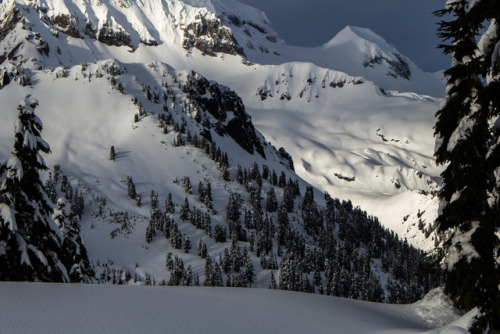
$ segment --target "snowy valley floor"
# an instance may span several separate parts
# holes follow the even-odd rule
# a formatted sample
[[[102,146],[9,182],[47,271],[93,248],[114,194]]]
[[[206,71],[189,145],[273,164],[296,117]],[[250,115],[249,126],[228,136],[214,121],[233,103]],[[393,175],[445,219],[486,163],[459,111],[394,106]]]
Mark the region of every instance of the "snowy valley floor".
[[[136,286],[17,283],[0,282],[0,333],[21,333],[201,333],[392,333],[464,333],[472,316],[472,312],[444,327],[431,328],[452,322],[456,317],[438,293],[428,295],[424,300],[412,305],[397,305],[379,304],[325,296],[261,289]]]

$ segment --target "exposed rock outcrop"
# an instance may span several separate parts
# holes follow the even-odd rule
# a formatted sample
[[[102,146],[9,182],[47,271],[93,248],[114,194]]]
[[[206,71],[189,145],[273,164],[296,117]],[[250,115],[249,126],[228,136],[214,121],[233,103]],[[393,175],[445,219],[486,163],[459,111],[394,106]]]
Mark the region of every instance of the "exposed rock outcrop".
[[[3,40],[15,27],[23,18],[23,16],[20,10],[13,5],[13,7],[9,10],[4,13],[3,14],[0,18],[0,40]]]
[[[396,78],[400,77],[405,79],[410,80],[412,74],[408,63],[400,54],[394,53],[395,58],[390,58],[380,54],[373,57],[364,61],[363,64],[364,67],[369,67],[373,68],[377,65],[380,65],[385,62],[388,66],[390,70],[386,75]]]
[[[105,44],[112,46],[126,46],[133,47],[130,35],[126,31],[119,27],[114,26],[109,22],[105,22],[98,31],[97,36],[97,40]]]
[[[187,25],[184,29],[184,36],[183,47],[190,51],[193,47],[210,56],[216,56],[217,53],[223,53],[233,55],[239,55],[244,56],[243,49],[238,44],[234,38],[231,30],[223,25],[219,18],[210,18],[199,14],[196,18],[197,20]]]
[[[228,135],[234,139],[243,149],[252,154],[256,152],[265,158],[263,145],[257,134],[249,116],[241,99],[237,94],[226,86],[221,85],[215,82],[211,82],[197,73],[191,72],[188,76],[185,88],[191,99],[196,101],[201,109],[205,110],[217,120],[218,124],[214,127],[216,132],[220,135]]]
[[[81,38],[81,34],[79,30],[77,17],[67,14],[59,14],[59,15],[52,17],[50,21],[60,31],[74,38]]]

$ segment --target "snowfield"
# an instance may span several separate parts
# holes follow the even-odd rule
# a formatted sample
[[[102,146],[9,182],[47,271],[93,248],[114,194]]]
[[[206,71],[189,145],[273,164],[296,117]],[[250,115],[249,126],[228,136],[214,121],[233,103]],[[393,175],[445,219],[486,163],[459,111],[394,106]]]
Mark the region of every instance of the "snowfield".
[[[24,333],[181,333],[237,333],[241,334],[260,333],[357,333],[466,333],[470,321],[475,313],[471,312],[460,318],[450,312],[450,308],[439,293],[414,305],[397,305],[379,304],[332,297],[282,291],[257,289],[131,286],[24,283],[2,283],[0,285],[0,320],[2,332],[11,334]]]

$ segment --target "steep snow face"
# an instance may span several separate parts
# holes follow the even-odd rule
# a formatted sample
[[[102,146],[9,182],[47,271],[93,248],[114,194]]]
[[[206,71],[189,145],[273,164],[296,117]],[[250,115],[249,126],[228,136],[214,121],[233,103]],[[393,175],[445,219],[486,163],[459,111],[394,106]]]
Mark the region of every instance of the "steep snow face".
[[[324,52],[321,57],[322,65],[341,69],[353,75],[362,75],[367,79],[373,81],[382,88],[386,90],[396,90],[402,92],[412,92],[439,97],[444,94],[444,86],[434,75],[424,72],[415,64],[370,29],[348,26],[320,48]]]
[[[412,76],[412,72],[408,60],[401,55],[384,40],[369,29],[348,26],[341,31],[330,41],[323,45],[322,49],[328,53],[341,54],[342,56],[340,61],[345,61],[349,59],[355,59],[352,63],[338,64],[344,66],[347,72],[360,71],[359,65],[366,69],[370,69],[378,71],[385,71],[385,75],[392,77],[396,79],[400,78],[410,80]]]

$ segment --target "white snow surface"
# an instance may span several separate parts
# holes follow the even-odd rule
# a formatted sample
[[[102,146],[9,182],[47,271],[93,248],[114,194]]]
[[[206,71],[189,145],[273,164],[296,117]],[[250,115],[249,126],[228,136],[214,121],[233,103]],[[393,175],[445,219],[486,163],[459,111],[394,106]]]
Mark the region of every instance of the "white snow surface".
[[[426,309],[422,304],[402,305],[377,304],[340,298],[272,290],[256,289],[128,286],[25,283],[11,283],[1,282],[0,322],[3,330],[11,334],[24,333],[159,333],[242,333],[344,333],[466,333],[471,318],[475,313],[470,313],[461,318],[453,317],[454,322],[447,326],[435,328],[427,321],[430,312],[442,312],[445,305],[435,301],[427,302],[435,307]]]

